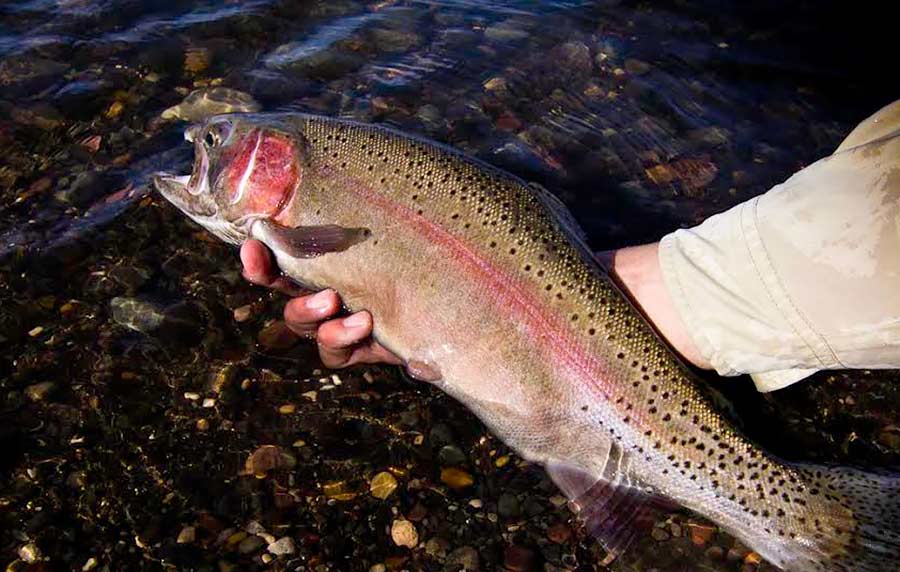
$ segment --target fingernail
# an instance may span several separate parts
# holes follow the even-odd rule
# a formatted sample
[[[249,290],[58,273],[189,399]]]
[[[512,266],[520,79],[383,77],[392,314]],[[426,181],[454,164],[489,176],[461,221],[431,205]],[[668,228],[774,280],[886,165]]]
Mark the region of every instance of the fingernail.
[[[326,309],[330,303],[330,291],[325,290],[317,293],[307,299],[305,303],[306,307],[312,310],[319,311]]]
[[[368,322],[367,316],[363,312],[359,312],[346,318],[342,321],[342,325],[350,329],[360,328],[366,326]]]

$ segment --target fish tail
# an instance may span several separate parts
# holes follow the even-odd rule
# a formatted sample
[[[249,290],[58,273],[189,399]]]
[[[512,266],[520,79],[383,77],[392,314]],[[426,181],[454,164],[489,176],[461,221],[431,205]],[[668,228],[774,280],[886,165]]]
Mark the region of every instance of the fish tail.
[[[790,570],[813,570],[819,572],[896,572],[900,567],[900,475],[871,472],[845,467],[807,466],[800,469],[808,475],[806,495],[811,510],[807,519],[809,526],[804,535],[809,542],[791,543],[797,552],[791,566],[785,566]]]

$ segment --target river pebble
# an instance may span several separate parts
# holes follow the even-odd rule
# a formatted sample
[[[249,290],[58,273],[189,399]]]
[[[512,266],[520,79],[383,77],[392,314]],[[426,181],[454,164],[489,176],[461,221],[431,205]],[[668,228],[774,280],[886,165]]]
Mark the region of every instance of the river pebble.
[[[467,545],[455,549],[449,553],[445,561],[444,572],[458,572],[462,571],[473,572],[478,572],[481,570],[479,553],[474,547]]]
[[[382,471],[374,476],[370,482],[369,487],[370,494],[374,497],[383,500],[389,497],[398,488],[398,483],[394,475],[387,471]]]
[[[391,526],[391,537],[395,544],[402,547],[415,548],[418,543],[419,539],[418,533],[414,524],[408,520],[404,519],[395,519]]]
[[[28,386],[24,392],[26,397],[33,402],[41,402],[46,401],[57,391],[57,385],[53,382],[48,381],[46,382],[42,382]]]
[[[292,554],[296,551],[294,540],[290,537],[283,537],[271,543],[267,547],[267,551],[277,556],[288,555]]]

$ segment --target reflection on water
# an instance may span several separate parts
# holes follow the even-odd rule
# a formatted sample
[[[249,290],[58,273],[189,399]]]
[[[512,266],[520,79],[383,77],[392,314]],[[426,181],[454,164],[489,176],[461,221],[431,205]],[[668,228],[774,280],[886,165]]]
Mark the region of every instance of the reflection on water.
[[[323,374],[309,347],[286,337],[276,321],[283,300],[245,285],[232,253],[148,192],[148,175],[158,169],[186,170],[192,158],[180,135],[184,125],[160,114],[195,90],[220,85],[248,93],[266,109],[309,111],[380,122],[448,143],[551,189],[570,205],[597,249],[650,240],[756,195],[835,147],[854,123],[897,96],[898,79],[886,74],[870,39],[881,37],[868,19],[866,36],[852,36],[856,19],[827,3],[727,5],[709,0],[666,2],[399,1],[359,2],[37,0],[0,3],[0,288],[0,381],[3,401],[0,547],[9,562],[23,546],[38,549],[58,568],[161,566],[215,570],[278,567],[293,569],[450,569],[477,561],[482,568],[589,570],[603,558],[598,546],[572,532],[548,482],[538,472],[520,466],[463,410],[439,394],[407,384],[388,369]],[[728,388],[749,431],[787,457],[886,464],[900,460],[896,412],[900,397],[892,373],[831,375],[765,399],[736,384]],[[674,515],[635,551],[640,570],[740,570],[754,560],[727,536],[686,515]],[[415,523],[422,544],[415,550],[397,547],[386,532],[399,513]],[[368,494],[369,480],[387,470],[401,486],[385,498]],[[259,455],[274,464],[255,478],[244,474],[251,451],[276,444]],[[454,490],[441,475],[450,466],[459,482],[473,482]],[[274,552],[267,543],[289,536]]]

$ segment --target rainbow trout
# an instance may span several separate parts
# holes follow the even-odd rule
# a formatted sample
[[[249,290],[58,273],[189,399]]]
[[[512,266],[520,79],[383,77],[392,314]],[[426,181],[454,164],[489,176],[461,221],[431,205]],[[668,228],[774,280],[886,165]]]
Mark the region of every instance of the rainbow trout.
[[[717,409],[693,376],[598,266],[571,215],[550,193],[441,145],[374,126],[302,114],[219,115],[185,132],[196,152],[191,176],[157,175],[155,185],[170,202],[225,241],[237,244],[251,236],[269,245],[285,275],[312,289],[335,288],[350,309],[372,312],[376,340],[404,359],[412,376],[431,382],[467,406],[524,458],[544,465],[594,535],[613,553],[622,551],[661,500],[673,501],[714,521],[774,564],[788,571],[896,571],[900,560],[900,478],[851,469],[785,462],[761,449],[737,431]]]

